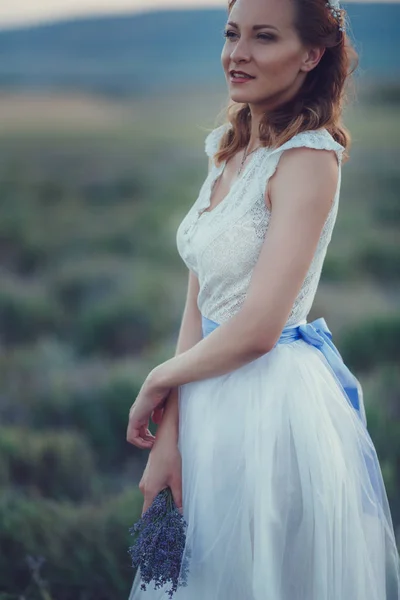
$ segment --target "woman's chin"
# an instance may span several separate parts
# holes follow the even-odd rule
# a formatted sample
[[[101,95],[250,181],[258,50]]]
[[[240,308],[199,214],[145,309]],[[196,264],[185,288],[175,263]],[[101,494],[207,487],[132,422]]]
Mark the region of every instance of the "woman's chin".
[[[230,98],[235,102],[246,103],[251,101],[251,97],[248,93],[246,94],[243,89],[243,91],[230,88],[229,91]]]

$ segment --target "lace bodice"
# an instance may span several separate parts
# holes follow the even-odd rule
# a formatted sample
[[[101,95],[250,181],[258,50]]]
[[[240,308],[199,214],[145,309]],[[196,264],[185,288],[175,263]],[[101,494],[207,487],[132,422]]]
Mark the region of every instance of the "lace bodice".
[[[341,163],[344,147],[335,141],[326,128],[299,133],[276,149],[261,147],[251,154],[240,176],[234,180],[227,196],[209,212],[202,212],[210,206],[211,189],[226,165],[224,160],[218,168],[212,160],[212,167],[200,190],[198,197],[180,224],[177,231],[177,246],[179,254],[189,269],[197,275],[199,282],[198,308],[204,316],[220,324],[226,321],[240,309],[245,299],[253,269],[257,261],[268,227],[270,212],[265,203],[265,191],[268,180],[276,170],[281,155],[286,149],[303,146],[336,151],[339,163],[339,177],[335,195],[310,267],[294,304],[286,326],[293,326],[305,321],[312,305],[320,277],[324,260],[336,218],[341,184]],[[218,150],[220,139],[231,124],[227,123],[215,129],[205,139],[205,149],[208,156],[212,158]]]

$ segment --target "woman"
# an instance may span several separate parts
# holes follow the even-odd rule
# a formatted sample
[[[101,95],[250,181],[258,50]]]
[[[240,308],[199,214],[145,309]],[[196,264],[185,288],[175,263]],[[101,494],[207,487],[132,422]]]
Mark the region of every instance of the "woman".
[[[189,585],[178,589],[177,600],[399,600],[399,561],[388,502],[375,449],[367,431],[361,387],[338,356],[324,320],[307,323],[338,209],[342,162],[351,138],[341,123],[345,84],[354,55],[344,31],[344,11],[323,0],[232,0],[230,4],[222,62],[232,102],[227,123],[211,131],[205,142],[211,166],[198,198],[178,228],[178,251],[190,270],[187,298],[175,357],[158,366],[148,376],[130,412],[127,440],[138,447],[152,449],[140,486],[145,498],[144,512],[161,489],[170,486],[188,524],[185,557],[190,557]],[[131,600],[166,598],[165,590],[140,590],[139,572],[132,587]],[[155,440],[147,428],[150,416],[160,425]]]

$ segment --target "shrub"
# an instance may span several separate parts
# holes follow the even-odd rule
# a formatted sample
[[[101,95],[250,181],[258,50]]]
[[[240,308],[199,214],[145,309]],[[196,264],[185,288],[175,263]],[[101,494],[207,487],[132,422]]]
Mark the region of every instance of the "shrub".
[[[400,205],[398,199],[398,192],[400,184],[400,174],[395,171],[390,173],[376,173],[374,177],[376,181],[378,200],[375,198],[372,208],[372,213],[374,218],[383,225],[392,227],[400,225]]]
[[[81,353],[108,356],[119,356],[140,354],[171,332],[178,324],[181,314],[181,307],[177,299],[181,291],[178,287],[182,281],[180,277],[164,272],[153,264],[144,261],[133,264],[129,275],[119,278],[110,293],[86,304],[78,314],[72,330],[76,346]]]
[[[41,499],[34,500],[23,497],[11,492],[2,494],[0,498],[0,579],[3,593],[13,594],[15,599],[22,597],[30,583],[31,575],[26,557],[43,558],[44,562],[41,574],[47,585],[50,598],[57,600],[111,600],[127,598],[134,574],[127,551],[132,539],[128,528],[139,518],[143,502],[141,494],[137,489],[131,489],[101,504],[88,504],[78,506]]]
[[[76,501],[90,496],[94,490],[94,461],[92,451],[83,435],[73,432],[52,432],[44,431],[38,432],[22,428],[10,427],[1,427],[0,432],[0,487],[14,486],[39,495],[56,499],[68,499]]]
[[[126,440],[126,430],[128,422],[129,409],[138,394],[144,378],[129,365],[124,369],[105,367],[101,362],[91,368],[66,371],[55,380],[46,382],[37,392],[34,403],[29,402],[28,413],[28,423],[35,428],[73,429],[85,436],[94,453],[96,463],[102,471],[113,468],[120,468],[135,450]]]
[[[0,354],[0,423],[24,425],[29,426],[31,422],[31,409],[40,403],[40,391],[49,386],[53,388],[54,395],[60,377],[70,376],[77,367],[77,360],[72,347],[62,343],[54,337],[40,338],[35,344],[21,345],[11,348]]]
[[[84,199],[85,203],[89,203],[95,206],[100,205],[115,204],[119,202],[127,202],[132,203],[137,201],[144,192],[146,188],[145,182],[143,176],[138,173],[134,173],[128,177],[122,176],[114,181],[106,181],[94,180],[84,182],[81,186],[80,193]]]
[[[41,336],[56,329],[60,318],[59,308],[53,300],[47,295],[46,290],[40,286],[27,284],[16,280],[8,280],[3,279],[0,291],[0,332],[3,342],[8,345],[12,345],[35,340]]]
[[[399,314],[370,318],[366,321],[348,327],[339,341],[338,347],[340,347],[345,362],[352,368],[365,371],[383,363],[390,363],[399,364],[400,358],[400,316]]]
[[[77,329],[77,347],[82,354],[90,354],[97,353],[110,356],[121,356],[127,354],[138,354],[143,351],[147,343],[152,341],[153,337],[152,319],[146,307],[135,306],[134,299],[115,298],[101,301],[89,307],[80,314]]]
[[[20,347],[13,351],[0,355],[0,422],[15,426],[44,430],[50,429],[76,431],[83,435],[94,452],[96,461],[102,469],[121,468],[127,458],[139,456],[141,452],[127,443],[126,437],[129,409],[136,397],[144,380],[155,363],[154,359],[110,361],[102,359],[78,360],[71,347],[60,344],[55,340],[47,339],[34,346]]]
[[[391,246],[380,241],[367,245],[359,251],[357,260],[360,269],[382,282],[393,281],[400,281],[400,249],[397,242]]]
[[[338,282],[346,280],[354,276],[354,271],[351,267],[351,263],[347,260],[338,258],[328,253],[324,261],[321,279],[321,282]]]
[[[87,255],[78,260],[67,260],[54,271],[49,278],[49,287],[68,314],[73,316],[84,307],[91,307],[101,299],[110,295],[117,286],[120,279],[129,276],[132,265],[119,257],[108,254]]]
[[[2,267],[23,276],[30,276],[45,266],[46,260],[45,254],[42,248],[36,243],[30,240],[28,235],[24,235],[20,230],[11,230],[2,225],[0,232],[0,263]]]

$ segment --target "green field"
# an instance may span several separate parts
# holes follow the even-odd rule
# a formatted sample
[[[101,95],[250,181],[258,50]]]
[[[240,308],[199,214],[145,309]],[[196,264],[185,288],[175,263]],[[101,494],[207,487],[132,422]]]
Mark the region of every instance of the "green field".
[[[223,91],[202,89],[148,98],[119,101],[85,95],[0,95],[0,363],[0,547],[0,600],[114,600],[127,598],[133,575],[127,551],[130,539],[127,530],[141,512],[141,496],[136,487],[147,456],[124,442],[129,408],[150,368],[173,354],[186,292],[186,270],[175,249],[176,228],[196,196],[208,169],[203,142],[226,98]],[[354,140],[350,159],[343,167],[339,216],[310,318],[324,316],[346,361],[359,377],[364,387],[370,432],[379,454],[396,527],[400,527],[400,440],[399,307],[400,293],[399,203],[400,103],[374,99],[365,91],[344,116]]]

